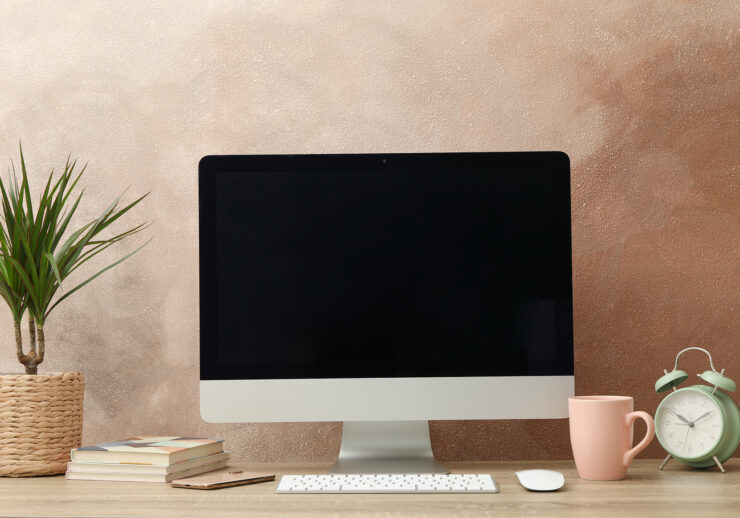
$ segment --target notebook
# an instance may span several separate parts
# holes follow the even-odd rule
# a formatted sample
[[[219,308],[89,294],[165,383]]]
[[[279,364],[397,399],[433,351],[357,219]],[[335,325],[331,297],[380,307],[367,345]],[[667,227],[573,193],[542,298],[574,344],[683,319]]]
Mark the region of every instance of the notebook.
[[[168,466],[176,463],[223,452],[223,440],[188,437],[166,436],[139,436],[119,441],[108,442],[72,449],[71,458],[73,462],[95,462]]]

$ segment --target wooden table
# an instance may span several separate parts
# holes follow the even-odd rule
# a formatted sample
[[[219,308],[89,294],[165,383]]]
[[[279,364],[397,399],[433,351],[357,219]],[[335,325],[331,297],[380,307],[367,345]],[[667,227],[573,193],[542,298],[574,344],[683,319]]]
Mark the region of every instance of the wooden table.
[[[596,482],[579,480],[572,461],[448,463],[454,473],[492,473],[500,489],[499,494],[336,495],[287,495],[274,493],[276,482],[208,491],[176,489],[166,484],[109,482],[67,481],[62,476],[18,479],[0,478],[0,516],[118,517],[167,516],[215,517],[224,516],[294,516],[299,517],[322,516],[413,516],[424,517],[537,515],[542,516],[658,516],[704,518],[715,516],[726,517],[740,515],[740,461],[733,459],[726,464],[727,473],[722,474],[715,470],[693,470],[671,461],[662,473],[657,470],[658,460],[639,460],[634,463],[626,479],[618,482]],[[552,493],[530,493],[518,484],[513,471],[532,468],[548,468],[564,472],[566,484],[562,490]],[[245,469],[274,472],[278,475],[289,473],[321,473],[328,465],[244,465]]]

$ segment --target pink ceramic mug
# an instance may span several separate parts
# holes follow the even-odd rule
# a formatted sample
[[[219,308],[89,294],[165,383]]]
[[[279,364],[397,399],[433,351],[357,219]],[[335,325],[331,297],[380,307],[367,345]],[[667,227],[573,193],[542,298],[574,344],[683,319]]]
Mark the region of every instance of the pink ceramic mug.
[[[648,413],[641,411],[634,411],[634,398],[625,396],[579,396],[569,398],[569,418],[571,445],[578,473],[581,478],[589,480],[619,480],[624,478],[628,467],[636,455],[650,443],[654,436],[655,427],[653,419]],[[647,433],[640,443],[633,447],[633,423],[639,417],[647,423]]]

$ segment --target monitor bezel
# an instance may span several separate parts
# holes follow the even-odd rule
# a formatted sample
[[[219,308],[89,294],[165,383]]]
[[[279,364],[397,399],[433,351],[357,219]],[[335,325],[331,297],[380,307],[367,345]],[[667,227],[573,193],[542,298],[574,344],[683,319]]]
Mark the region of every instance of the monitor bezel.
[[[215,175],[225,172],[276,171],[296,170],[308,172],[315,171],[349,171],[406,170],[410,168],[448,169],[452,167],[481,168],[491,167],[501,169],[531,168],[552,170],[554,174],[566,174],[568,181],[568,190],[570,194],[570,163],[567,154],[558,151],[542,152],[445,153],[359,154],[277,155],[210,155],[202,158],[199,165],[199,241],[200,271],[213,271],[216,263],[216,233],[204,233],[201,229],[214,228],[216,223],[216,184],[213,180]],[[216,283],[208,282],[202,274],[199,281],[200,289],[200,380],[218,380],[243,379],[224,373],[217,361],[215,337],[211,330],[216,328],[217,312],[209,300],[215,300]],[[570,366],[570,371],[558,375],[573,376],[573,349],[571,345],[566,358],[560,358]],[[571,252],[570,301],[572,315],[572,256]],[[571,325],[570,334],[571,344],[573,340]]]

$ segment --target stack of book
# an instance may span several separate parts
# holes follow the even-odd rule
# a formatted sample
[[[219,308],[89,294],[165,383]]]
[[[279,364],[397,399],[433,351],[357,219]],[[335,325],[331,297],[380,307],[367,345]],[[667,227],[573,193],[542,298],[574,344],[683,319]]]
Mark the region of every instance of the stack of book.
[[[66,478],[73,480],[91,480],[153,482],[167,482],[197,475],[226,467],[229,454],[223,450],[223,440],[218,440],[184,437],[141,436],[133,438],[72,449],[70,461],[67,466]]]

